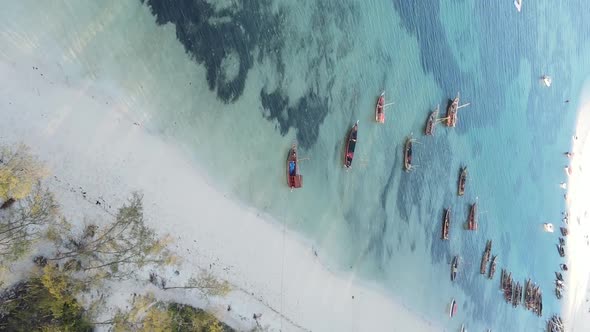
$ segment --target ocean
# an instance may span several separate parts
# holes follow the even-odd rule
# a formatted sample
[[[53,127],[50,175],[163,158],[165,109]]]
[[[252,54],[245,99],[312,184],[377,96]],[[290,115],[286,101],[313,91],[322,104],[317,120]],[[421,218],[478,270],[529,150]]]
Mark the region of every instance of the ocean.
[[[590,27],[585,22],[587,4],[581,0],[542,3],[525,0],[520,14],[511,2],[445,0],[435,1],[333,0],[311,1],[271,0],[153,0],[57,1],[45,4],[26,0],[9,3],[0,14],[0,59],[20,65],[61,67],[67,83],[91,81],[102,84],[109,99],[152,134],[182,148],[221,190],[308,238],[321,259],[332,269],[379,286],[381,290],[426,319],[454,331],[464,324],[471,330],[534,331],[543,327],[548,316],[561,310],[553,294],[553,279],[561,261],[556,251],[557,235],[542,232],[542,222],[558,224],[565,205],[559,183],[565,180],[563,153],[570,148],[580,91],[590,72],[588,54]],[[506,268],[521,285],[529,277],[540,285],[543,292],[543,318],[505,303],[499,288],[500,269]],[[456,129],[438,125],[434,137],[422,135],[428,113],[439,103],[442,111],[459,90],[465,107],[460,110]],[[285,158],[292,143],[298,143],[303,189],[290,191],[285,180]],[[487,240],[493,240],[492,254],[499,256],[496,277],[491,281],[479,274],[479,263]],[[353,168],[347,172],[342,165],[346,133],[358,119],[359,131]],[[410,135],[417,140],[413,150],[415,170],[407,174],[402,170],[404,140]],[[382,90],[393,106],[387,109],[385,125],[374,122],[374,104]],[[479,228],[475,233],[463,230],[470,204],[479,202]],[[452,212],[450,241],[440,241],[442,214],[448,206]],[[469,172],[465,197],[456,196],[459,167],[467,165]],[[462,258],[457,281],[450,282],[450,261],[455,254]],[[458,315],[448,319],[448,305],[452,297],[459,302]],[[18,52],[34,55],[39,63],[19,64]],[[547,89],[539,80],[544,73],[553,76],[553,85]]]

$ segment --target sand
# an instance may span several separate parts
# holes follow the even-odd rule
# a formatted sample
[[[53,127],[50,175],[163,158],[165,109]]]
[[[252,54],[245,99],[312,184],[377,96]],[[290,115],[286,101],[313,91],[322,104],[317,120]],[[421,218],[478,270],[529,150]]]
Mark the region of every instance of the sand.
[[[588,197],[590,197],[590,173],[585,170],[585,166],[590,165],[590,102],[584,102],[578,111],[578,117],[574,137],[572,137],[573,145],[572,151],[574,154],[569,162],[573,173],[568,178],[567,193],[567,209],[569,213],[569,222],[567,226],[569,230],[566,246],[566,255],[569,271],[564,273],[565,279],[566,295],[564,299],[563,314],[568,331],[588,331],[590,327],[590,308],[588,283],[590,279],[590,265],[587,260],[590,255],[590,225]]]
[[[227,194],[219,191],[194,160],[189,159],[187,151],[146,129],[143,113],[123,102],[125,96],[118,96],[116,83],[89,79],[69,80],[62,68],[33,58],[8,60],[0,58],[0,142],[7,144],[24,142],[50,167],[52,174],[46,181],[46,185],[55,192],[67,218],[78,224],[114,213],[132,191],[139,190],[143,193],[147,223],[161,235],[169,234],[174,237],[173,249],[183,260],[179,267],[157,272],[168,280],[168,285],[181,284],[195,272],[205,269],[235,285],[228,297],[204,299],[195,291],[178,290],[163,292],[146,283],[147,275],[139,275],[139,280],[110,284],[107,317],[115,308],[125,306],[132,292],[155,291],[160,297],[206,308],[237,329],[246,331],[257,324],[251,316],[255,313],[262,313],[258,323],[272,331],[422,331],[441,330],[414,313],[375,286],[363,282],[350,273],[336,273],[327,269],[313,251],[309,243],[271,219],[241,204]],[[225,310],[231,303],[232,311]]]

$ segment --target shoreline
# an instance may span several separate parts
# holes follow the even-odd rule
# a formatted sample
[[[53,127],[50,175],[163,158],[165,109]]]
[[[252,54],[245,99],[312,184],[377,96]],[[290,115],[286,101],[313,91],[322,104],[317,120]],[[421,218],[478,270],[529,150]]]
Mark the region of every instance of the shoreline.
[[[46,184],[56,195],[65,216],[72,220],[100,217],[114,212],[134,190],[143,192],[146,223],[160,234],[169,234],[175,239],[170,248],[181,257],[180,276],[176,276],[171,268],[160,274],[172,283],[181,283],[190,277],[192,270],[205,269],[239,287],[242,291],[233,291],[225,298],[200,299],[191,292],[156,292],[165,297],[209,310],[223,321],[238,329],[254,328],[253,313],[263,313],[258,323],[273,330],[294,331],[302,330],[329,331],[386,330],[395,327],[415,331],[432,331],[434,326],[379,289],[349,273],[331,272],[314,254],[308,241],[300,235],[287,230],[284,226],[216,189],[209,178],[186,155],[185,151],[166,142],[164,138],[151,135],[134,117],[141,118],[119,97],[106,96],[102,85],[89,81],[61,83],[40,78],[23,59],[10,64],[1,60],[0,71],[6,82],[1,95],[8,105],[2,105],[0,129],[0,139],[6,144],[24,142],[52,170]],[[134,289],[145,290],[144,284],[122,283],[110,285],[121,289],[113,291],[111,307],[124,306],[126,299]],[[53,75],[50,68],[43,68],[46,77]],[[54,68],[53,76],[61,76],[58,69]],[[229,303],[232,307],[231,313],[224,310]]]
[[[578,113],[572,147],[573,156],[570,161],[570,166],[573,171],[567,182],[567,188],[566,210],[569,214],[568,225],[563,225],[568,228],[569,233],[566,239],[566,258],[568,269],[565,280],[566,293],[564,297],[564,303],[562,307],[562,314],[569,331],[583,331],[585,327],[590,325],[587,302],[590,277],[590,267],[586,262],[585,257],[590,254],[590,225],[588,217],[589,207],[585,201],[589,193],[586,185],[590,182],[590,176],[584,169],[584,165],[590,165],[590,100],[584,98],[584,93],[588,89],[584,89],[581,98],[581,105],[578,109]]]

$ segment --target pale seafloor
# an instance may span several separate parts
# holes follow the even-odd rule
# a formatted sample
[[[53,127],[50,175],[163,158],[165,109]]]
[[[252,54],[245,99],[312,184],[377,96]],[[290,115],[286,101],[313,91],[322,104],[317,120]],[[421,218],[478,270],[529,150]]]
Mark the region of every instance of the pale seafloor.
[[[346,272],[374,284],[424,318],[455,331],[464,323],[472,331],[537,331],[560,306],[552,292],[552,282],[560,260],[555,247],[557,236],[541,232],[543,221],[558,223],[565,204],[558,184],[565,180],[563,152],[569,150],[579,91],[590,69],[587,59],[590,26],[584,23],[585,1],[551,2],[524,1],[521,14],[510,1],[361,1],[341,0],[303,1],[279,0],[213,1],[193,0],[55,1],[50,3],[22,0],[5,4],[0,12],[0,42],[18,39],[39,57],[40,63],[62,67],[67,80],[94,80],[104,86],[105,93],[144,116],[140,123],[155,135],[181,147],[220,189],[310,239],[320,258],[335,271]],[[544,315],[541,319],[526,310],[505,304],[499,289],[500,269],[507,268],[522,284],[528,276],[540,284],[544,294]],[[470,106],[460,110],[458,125],[454,129],[438,126],[434,137],[422,136],[426,116],[439,103],[442,109],[458,91]],[[290,192],[285,183],[285,160],[288,149],[295,140],[299,145],[304,183],[303,189]],[[353,170],[346,172],[341,163],[347,129],[358,119],[360,130]],[[494,241],[492,253],[500,256],[496,276],[492,282],[479,274],[479,263],[487,238]],[[402,148],[405,137],[412,133],[419,143],[414,145],[415,172],[402,172]],[[387,110],[385,125],[373,122],[375,101],[382,89],[394,106]],[[463,231],[470,202],[479,202],[479,231]],[[440,241],[441,218],[445,207],[453,209],[450,242]],[[458,169],[468,165],[469,175],[465,197],[456,196]],[[455,284],[449,282],[449,265],[452,255],[460,255],[463,261]],[[450,320],[446,309],[452,296],[459,302],[458,315]],[[0,48],[0,58],[21,66],[9,50]],[[552,88],[542,86],[538,78],[545,73],[554,76]]]

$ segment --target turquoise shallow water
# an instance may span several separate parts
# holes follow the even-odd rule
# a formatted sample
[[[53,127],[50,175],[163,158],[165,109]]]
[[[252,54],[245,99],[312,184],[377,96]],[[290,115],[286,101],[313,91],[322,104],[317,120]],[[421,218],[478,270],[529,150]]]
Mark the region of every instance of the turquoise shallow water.
[[[103,5],[62,1],[46,9],[31,1],[17,2],[0,15],[2,32],[18,31],[41,50],[39,57],[54,55],[60,65],[87,78],[106,81],[114,98],[122,98],[126,106],[146,113],[144,123],[151,132],[183,147],[226,191],[311,239],[326,263],[380,285],[384,291],[428,319],[452,330],[464,323],[472,330],[531,331],[542,328],[545,318],[561,309],[551,292],[554,273],[560,261],[554,246],[558,237],[540,232],[543,221],[558,222],[564,203],[558,184],[565,180],[562,153],[569,149],[579,91],[590,70],[587,41],[590,31],[584,20],[584,1],[540,4],[525,0],[520,15],[509,0],[502,4],[477,1],[334,1],[255,0],[207,2],[200,0],[104,1]],[[505,267],[522,283],[528,276],[539,283],[544,293],[544,318],[538,318],[521,308],[514,309],[503,302],[499,289],[499,272],[491,282],[477,272],[486,239],[494,240],[493,253],[499,255],[498,272]],[[460,111],[458,125],[454,130],[439,126],[434,137],[421,136],[426,116],[438,103],[443,107],[458,92],[470,106]],[[285,184],[284,161],[292,141],[299,142],[304,180],[304,188],[291,193]],[[346,172],[341,163],[347,129],[358,119],[360,130],[353,170]],[[405,137],[412,133],[418,141],[414,148],[415,172],[402,172],[402,148]],[[372,121],[375,100],[382,89],[395,105],[387,111],[384,126]],[[470,204],[477,199],[480,212],[480,228],[475,234],[462,230]],[[439,241],[443,207],[452,207],[451,241]],[[459,166],[469,166],[469,178],[464,198],[455,196]],[[463,264],[455,285],[449,281],[449,264],[453,255],[461,255]],[[452,296],[460,302],[458,317],[448,320],[445,309]],[[553,76],[554,86],[545,89],[538,80],[544,72]],[[10,61],[10,51],[0,54]]]

